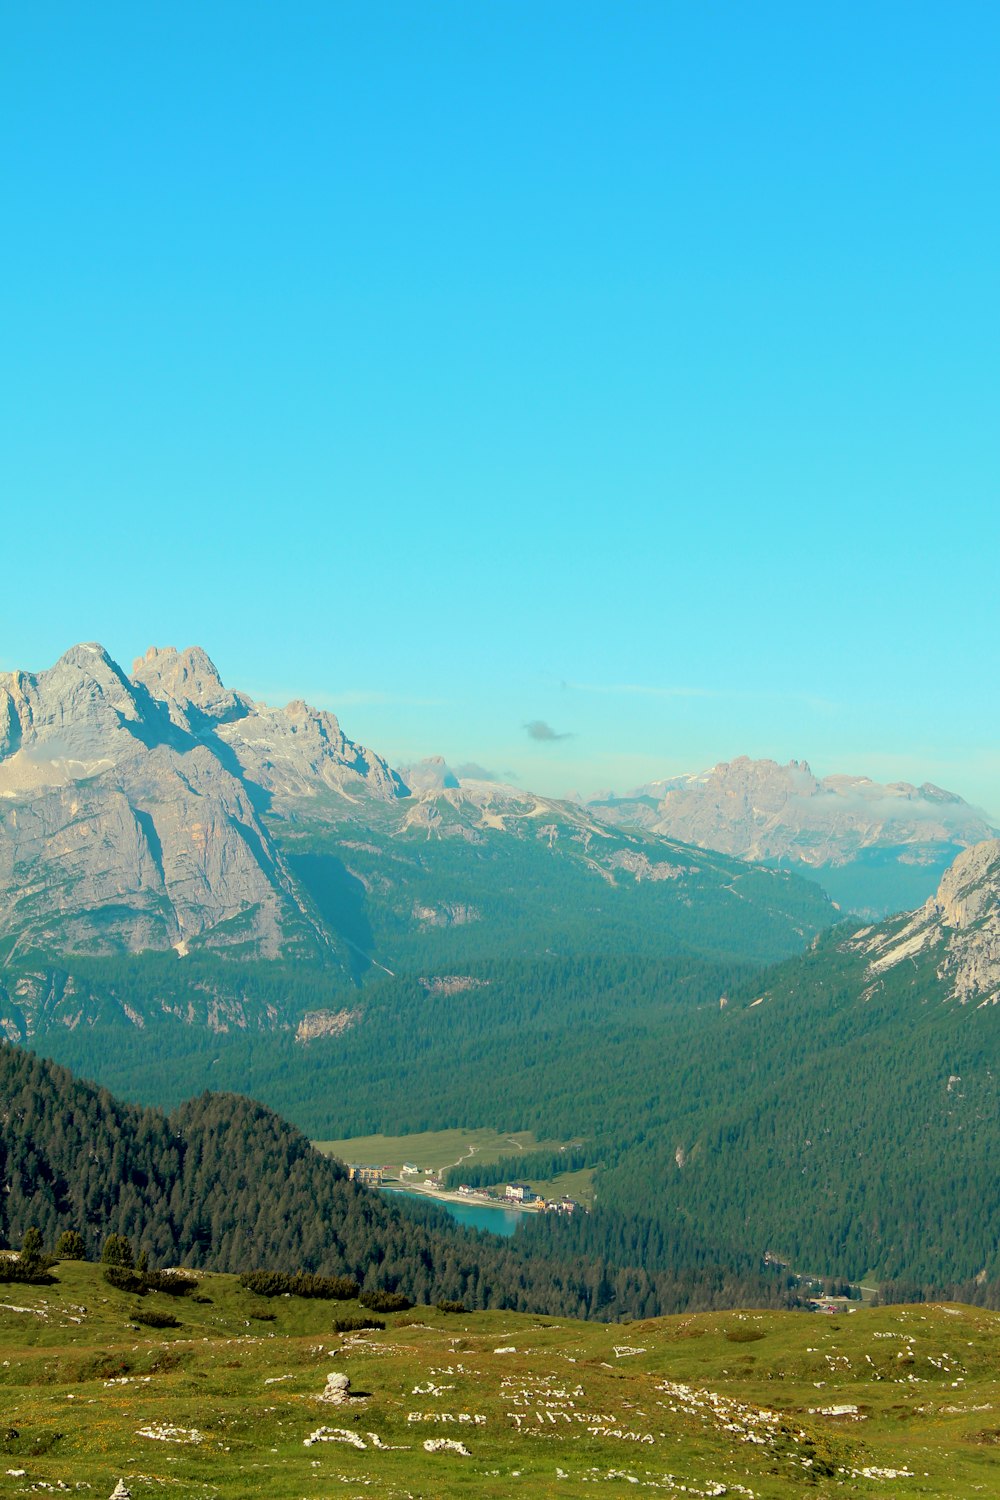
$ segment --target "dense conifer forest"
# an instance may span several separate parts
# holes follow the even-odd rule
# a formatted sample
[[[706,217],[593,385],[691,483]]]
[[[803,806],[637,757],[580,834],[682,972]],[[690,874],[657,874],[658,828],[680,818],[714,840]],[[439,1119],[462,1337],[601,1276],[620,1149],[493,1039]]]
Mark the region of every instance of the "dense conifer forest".
[[[996,1012],[943,1004],[932,964],[900,966],[873,992],[841,929],[824,936],[809,954],[769,970],[694,957],[601,956],[470,962],[462,972],[477,985],[451,993],[423,978],[381,976],[353,993],[359,1019],[340,1035],[302,1045],[288,1033],[213,1034],[166,1019],[115,1028],[113,1054],[101,1027],[54,1031],[39,1042],[58,1059],[141,1100],[169,1107],[207,1086],[248,1092],[275,1107],[314,1139],[485,1125],[583,1144],[587,1165],[595,1168],[596,1211],[568,1222],[531,1220],[516,1237],[535,1255],[593,1258],[665,1274],[710,1248],[717,1264],[758,1265],[765,1256],[799,1271],[857,1281],[870,1276],[938,1288],[997,1275],[1000,1207],[995,1161],[1000,1148],[1000,1024]],[[307,1007],[323,992],[317,975],[270,972],[262,965],[258,993]],[[123,993],[137,998],[142,965],[103,968]]]
[[[757,1267],[749,1255],[723,1264],[690,1235],[682,1236],[672,1269],[659,1271],[581,1254],[554,1241],[549,1251],[460,1229],[440,1210],[417,1203],[404,1212],[379,1194],[349,1182],[342,1166],[314,1151],[305,1137],[268,1110],[238,1095],[202,1095],[166,1116],[156,1110],[135,1108],[16,1047],[1,1045],[0,1093],[5,1127],[0,1139],[0,1176],[7,1187],[0,1204],[0,1238],[16,1249],[34,1227],[50,1249],[67,1233],[81,1236],[86,1254],[96,1259],[109,1235],[121,1236],[153,1266],[176,1265],[242,1272],[257,1268],[355,1278],[367,1291],[398,1292],[417,1302],[454,1301],[476,1308],[496,1307],[608,1319],[745,1303],[781,1307],[794,1301],[783,1278]]]

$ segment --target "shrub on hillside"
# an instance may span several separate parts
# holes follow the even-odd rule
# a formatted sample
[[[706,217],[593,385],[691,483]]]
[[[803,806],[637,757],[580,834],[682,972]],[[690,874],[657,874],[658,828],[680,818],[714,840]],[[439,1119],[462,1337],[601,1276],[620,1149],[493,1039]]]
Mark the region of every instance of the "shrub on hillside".
[[[405,1311],[411,1308],[414,1303],[402,1293],[378,1288],[362,1291],[358,1299],[361,1306],[376,1312],[387,1313]]]
[[[109,1234],[105,1240],[101,1258],[102,1264],[132,1270],[135,1266],[135,1259],[131,1244],[125,1236],[117,1234]]]
[[[56,1243],[56,1256],[61,1260],[86,1260],[86,1246],[83,1236],[78,1230],[72,1229],[63,1232]]]
[[[385,1330],[385,1324],[382,1320],[355,1315],[335,1319],[332,1326],[335,1333],[343,1333],[368,1330]]]
[[[760,1329],[745,1327],[726,1329],[724,1335],[727,1341],[734,1343],[749,1343],[761,1340],[765,1337],[765,1333]]]
[[[334,1300],[349,1300],[357,1296],[360,1285],[350,1277],[329,1277],[300,1272],[294,1274],[264,1270],[241,1273],[239,1278],[241,1285],[249,1291],[261,1296],[270,1297],[288,1294],[301,1297]]]
[[[45,1285],[52,1284],[55,1279],[45,1265],[25,1267],[20,1261],[17,1254],[0,1252],[0,1282]]]
[[[111,1286],[119,1290],[130,1292],[140,1296],[145,1295],[146,1289],[143,1277],[133,1269],[124,1266],[109,1264],[104,1267],[103,1274],[105,1281]]]
[[[20,1251],[16,1254],[10,1253],[0,1253],[0,1281],[34,1284],[50,1284],[54,1279],[48,1270],[53,1263],[51,1257],[44,1254],[40,1232],[33,1225],[25,1231]]]
[[[130,1317],[132,1321],[152,1328],[176,1328],[181,1326],[179,1321],[172,1313],[159,1311],[155,1309],[141,1306],[130,1311]]]
[[[152,1270],[146,1272],[143,1278],[146,1289],[150,1291],[162,1292],[172,1296],[185,1296],[191,1294],[198,1285],[197,1277],[182,1270]]]
[[[461,1301],[447,1300],[440,1300],[435,1305],[438,1311],[444,1313],[455,1314],[468,1312],[466,1307]]]

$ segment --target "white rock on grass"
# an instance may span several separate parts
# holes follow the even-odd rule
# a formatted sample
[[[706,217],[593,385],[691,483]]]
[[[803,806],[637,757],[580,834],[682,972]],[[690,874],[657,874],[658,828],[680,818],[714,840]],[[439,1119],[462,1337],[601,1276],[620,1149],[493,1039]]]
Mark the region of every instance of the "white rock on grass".
[[[303,1445],[308,1447],[320,1442],[344,1443],[364,1451],[367,1445],[357,1432],[346,1429],[336,1429],[323,1426],[317,1429],[303,1440]]]
[[[437,1439],[428,1439],[424,1441],[423,1446],[424,1450],[430,1453],[450,1452],[462,1456],[471,1456],[470,1452],[461,1442],[443,1438]]]
[[[120,1479],[108,1500],[131,1500],[131,1493],[124,1483],[124,1480]]]
[[[336,1405],[344,1404],[350,1399],[350,1382],[348,1377],[339,1373],[333,1372],[327,1375],[326,1387],[318,1398],[320,1401]]]
[[[196,1429],[186,1429],[159,1422],[137,1430],[137,1436],[164,1442],[200,1444],[203,1440],[203,1435]]]

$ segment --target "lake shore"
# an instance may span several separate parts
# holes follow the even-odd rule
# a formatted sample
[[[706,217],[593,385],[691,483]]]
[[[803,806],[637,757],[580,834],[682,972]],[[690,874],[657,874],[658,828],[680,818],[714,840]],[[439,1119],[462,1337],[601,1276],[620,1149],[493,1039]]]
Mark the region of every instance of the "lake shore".
[[[442,1189],[430,1189],[419,1183],[411,1183],[396,1179],[382,1183],[382,1191],[402,1191],[441,1202],[486,1209],[490,1208],[506,1212],[535,1213],[539,1211],[539,1205],[524,1205],[512,1200],[500,1200],[483,1196],[472,1196]]]

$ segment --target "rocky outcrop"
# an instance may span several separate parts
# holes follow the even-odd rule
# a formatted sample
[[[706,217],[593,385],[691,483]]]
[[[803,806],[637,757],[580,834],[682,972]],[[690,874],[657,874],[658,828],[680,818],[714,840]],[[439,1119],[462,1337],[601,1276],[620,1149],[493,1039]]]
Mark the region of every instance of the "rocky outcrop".
[[[320,1038],[340,1035],[361,1020],[362,1010],[345,1008],[338,1011],[324,1010],[309,1011],[304,1014],[298,1024],[295,1035],[295,1040],[300,1043],[306,1043]]]
[[[350,1399],[350,1379],[345,1375],[338,1372],[331,1372],[327,1377],[326,1385],[323,1392],[316,1398],[320,1401],[333,1405],[340,1405],[347,1404]]]
[[[943,877],[936,895],[911,916],[876,929],[864,929],[855,936],[851,946],[869,956],[868,972],[873,978],[928,951],[935,954],[939,979],[946,985],[946,996],[963,1004],[996,1004],[1000,999],[1000,838],[980,843],[959,855]]]
[[[418,982],[428,994],[450,996],[459,993],[488,987],[492,981],[467,975],[440,975],[442,976],[421,977]]]

